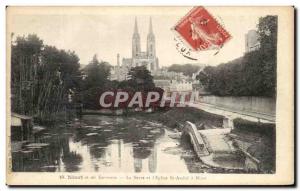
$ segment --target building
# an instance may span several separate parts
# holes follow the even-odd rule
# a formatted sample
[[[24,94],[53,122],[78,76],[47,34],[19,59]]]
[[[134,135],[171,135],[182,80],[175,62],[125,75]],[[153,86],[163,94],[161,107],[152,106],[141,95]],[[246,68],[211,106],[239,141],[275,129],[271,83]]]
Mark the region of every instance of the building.
[[[150,17],[149,27],[149,31],[147,37],[147,48],[146,52],[142,52],[141,49],[140,36],[138,31],[137,20],[135,19],[134,31],[132,39],[132,58],[124,58],[123,60],[124,64],[131,64],[133,67],[145,65],[149,71],[154,71],[158,70],[159,67],[158,62],[158,58],[156,57],[155,38],[152,27],[152,20]]]
[[[161,79],[154,79],[154,83],[156,87],[162,88],[165,92],[170,92],[171,82],[171,80]]]
[[[160,79],[179,80],[179,81],[188,79],[188,76],[186,76],[181,72],[168,71],[168,70],[164,68],[161,68],[155,72],[152,72],[152,74],[155,80],[156,79]]]
[[[158,87],[162,88],[166,93],[171,92],[191,92],[193,91],[192,82],[184,81],[171,80],[167,80],[161,79],[163,80],[158,80],[154,79],[155,86]]]
[[[245,36],[245,51],[246,53],[254,51],[259,49],[260,47],[259,36],[256,30],[249,30],[247,34]]]
[[[192,87],[192,82],[185,81],[179,82],[181,81],[171,80],[170,89],[171,92],[192,92],[193,88]]]
[[[132,67],[141,66],[146,66],[147,69],[152,73],[156,72],[159,68],[159,61],[156,55],[155,37],[152,26],[152,20],[150,17],[149,27],[149,31],[147,37],[147,44],[146,51],[142,51],[141,48],[141,40],[140,35],[138,31],[138,28],[137,19],[135,19],[134,30],[132,38],[132,54],[131,58],[123,58],[122,61],[122,65],[120,65],[119,60],[119,55],[118,53],[117,60],[117,65],[113,69],[112,75],[112,79],[120,81],[128,79],[127,75],[129,71]]]

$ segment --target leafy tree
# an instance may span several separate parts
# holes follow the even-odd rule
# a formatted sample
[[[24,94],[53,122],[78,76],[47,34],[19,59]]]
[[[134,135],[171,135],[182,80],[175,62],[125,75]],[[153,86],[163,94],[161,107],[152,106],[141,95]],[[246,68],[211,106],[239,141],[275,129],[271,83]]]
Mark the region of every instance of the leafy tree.
[[[78,90],[81,78],[81,74],[79,70],[80,65],[78,56],[74,52],[62,50],[58,50],[56,47],[50,46],[45,46],[44,50],[42,54],[42,65],[39,71],[39,81],[40,93],[38,101],[39,101],[38,106],[41,107],[48,107],[47,111],[52,112],[61,110],[67,103],[69,96],[72,96]],[[40,108],[42,110],[46,109]]]
[[[94,55],[92,60],[91,61],[83,70],[83,72],[86,76],[85,80],[83,80],[81,84],[80,91],[76,96],[75,98],[76,102],[79,102],[83,104],[84,108],[91,109],[99,109],[99,104],[97,104],[99,101],[99,96],[102,91],[103,91],[108,87],[116,86],[115,82],[113,82],[109,81],[109,79],[111,67],[107,62],[99,61],[97,57],[97,55]]]
[[[67,101],[68,96],[77,89],[81,76],[79,69],[79,59],[75,52],[60,50],[53,46],[44,45],[42,40],[38,38],[35,34],[31,34],[26,37],[17,37],[15,42],[12,45],[12,56],[11,54],[12,62],[11,66],[12,68],[11,82],[12,88],[12,111],[24,114],[33,115],[41,119],[49,118],[57,112],[62,111]]]
[[[169,67],[168,66],[168,71],[178,72],[179,73],[183,73],[183,74],[191,77],[194,73],[198,72],[199,70],[202,66],[203,65],[187,64],[182,65],[178,64],[174,64]]]
[[[36,100],[34,99],[34,95],[36,83],[37,71],[41,63],[40,60],[42,50],[44,46],[43,41],[34,34],[31,34],[26,37],[24,36],[20,37],[19,35],[14,42],[11,47],[12,51],[11,56],[11,74],[12,102],[12,111],[17,112],[23,114],[34,114],[34,108],[36,104]]]
[[[99,87],[91,87],[91,88],[83,90],[78,93],[75,98],[76,100],[76,102],[78,102],[82,103],[84,108],[87,109],[100,109],[99,104],[99,100],[101,93],[102,91],[103,93],[103,88]]]
[[[84,72],[86,75],[87,76],[85,80],[84,87],[82,88],[87,89],[94,87],[102,87],[104,88],[106,83],[108,82],[108,79],[110,75],[111,66],[106,62],[100,62],[95,54],[91,62],[84,68]]]
[[[21,68],[22,66],[24,70],[26,65],[27,69],[33,67],[33,65],[38,65],[39,63],[38,57],[40,56],[42,49],[44,45],[42,40],[38,38],[35,34],[31,34],[26,37],[24,36],[20,37],[19,35],[12,46],[11,63],[11,70],[12,72],[11,77],[12,83],[16,82],[17,83],[21,78],[22,77],[20,72]]]
[[[267,16],[259,19],[258,29],[260,45],[260,49],[258,50],[247,53],[242,57],[214,67],[210,66],[206,67],[197,77],[200,82],[207,90],[213,94],[223,96],[229,95],[238,96],[266,96],[271,97],[276,96],[276,76],[277,32],[277,16]]]
[[[136,90],[149,90],[154,88],[155,86],[153,81],[153,77],[150,72],[145,66],[132,67],[128,74],[130,78],[128,81],[129,86],[135,89]]]
[[[261,44],[261,54],[263,55],[262,59],[261,59],[263,63],[262,70],[264,78],[263,81],[264,86],[266,90],[270,92],[270,95],[275,95],[276,93],[276,85],[277,79],[276,81],[277,76],[276,72],[277,66],[277,23],[278,17],[276,16],[268,16],[260,18],[258,26],[259,40]]]

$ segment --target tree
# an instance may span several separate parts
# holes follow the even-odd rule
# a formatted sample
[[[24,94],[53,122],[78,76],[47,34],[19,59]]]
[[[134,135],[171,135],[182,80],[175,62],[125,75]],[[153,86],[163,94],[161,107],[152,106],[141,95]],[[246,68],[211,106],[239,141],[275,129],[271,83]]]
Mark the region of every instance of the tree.
[[[76,102],[79,102],[83,104],[84,108],[93,109],[99,109],[99,97],[101,93],[102,92],[110,86],[114,84],[115,86],[115,81],[114,83],[109,81],[109,79],[111,67],[107,62],[102,61],[100,62],[97,57],[97,55],[94,55],[92,60],[90,62],[83,70],[83,72],[86,76],[85,80],[82,81],[80,89],[80,92],[78,92],[75,98]]]
[[[276,82],[277,36],[277,16],[267,16],[259,19],[258,29],[260,45],[260,49],[258,50],[247,53],[242,57],[214,67],[207,67],[196,77],[200,82],[205,88],[205,89],[213,94],[223,96],[229,95],[232,96],[265,96],[272,97],[276,96]]]
[[[75,52],[60,50],[53,46],[48,46],[43,44],[43,41],[33,34],[31,34],[26,37],[17,37],[15,43],[12,44],[12,65],[11,63],[12,71],[11,79],[12,91],[12,111],[24,114],[32,115],[42,120],[47,118],[49,119],[64,108],[68,97],[71,93],[77,89],[81,76],[79,70],[79,59]]]
[[[12,111],[17,112],[23,114],[28,114],[30,115],[34,113],[34,108],[36,104],[34,95],[35,91],[37,72],[38,68],[41,64],[40,59],[42,50],[44,46],[43,41],[34,34],[31,34],[26,37],[24,36],[20,37],[18,36],[15,41],[12,45],[11,62],[11,77],[12,99]]]
[[[86,75],[87,76],[85,81],[83,89],[88,89],[94,87],[102,87],[104,88],[106,83],[108,82],[108,79],[110,75],[111,66],[106,62],[101,61],[100,63],[96,55],[94,55],[92,61],[84,68],[84,72]]]
[[[128,74],[128,76],[131,78],[128,81],[129,86],[135,89],[136,90],[149,90],[154,88],[155,86],[153,81],[153,77],[150,72],[145,66],[139,66],[131,68],[131,69]]]
[[[187,76],[191,76],[190,77],[195,73],[199,71],[202,66],[203,65],[187,64],[182,65],[178,64],[172,64],[169,68],[168,66],[168,71],[179,72],[177,73],[182,73]]]
[[[67,104],[69,96],[74,95],[78,90],[81,78],[81,74],[79,70],[80,65],[78,56],[74,52],[62,50],[58,50],[55,46],[45,46],[42,55],[42,64],[39,70],[39,86],[38,103],[39,108],[43,113],[47,114],[61,110]]]
[[[278,17],[276,16],[268,16],[260,18],[258,26],[259,39],[261,46],[262,56],[263,67],[262,65],[263,70],[263,74],[264,78],[263,82],[264,86],[269,93],[269,95],[276,95],[276,91],[277,75],[276,71],[277,67],[277,27]]]

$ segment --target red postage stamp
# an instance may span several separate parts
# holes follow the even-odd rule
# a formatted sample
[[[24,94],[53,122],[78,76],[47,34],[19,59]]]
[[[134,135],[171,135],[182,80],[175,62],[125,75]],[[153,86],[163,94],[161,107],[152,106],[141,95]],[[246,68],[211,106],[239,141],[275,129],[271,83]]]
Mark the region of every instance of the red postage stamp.
[[[204,7],[200,6],[194,8],[184,17],[175,25],[174,29],[194,51],[203,50],[208,50],[219,49],[232,37],[216,20]]]

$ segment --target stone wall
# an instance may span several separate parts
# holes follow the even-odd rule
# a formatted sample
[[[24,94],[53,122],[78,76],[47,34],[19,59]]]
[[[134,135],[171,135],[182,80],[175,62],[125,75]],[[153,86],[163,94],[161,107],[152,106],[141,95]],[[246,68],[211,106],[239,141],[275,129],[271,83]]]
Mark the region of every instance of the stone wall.
[[[199,96],[199,102],[210,104],[226,108],[233,110],[242,111],[254,112],[259,113],[271,115],[275,115],[276,113],[276,99],[274,98],[258,97],[252,97],[248,96],[238,97],[227,96],[223,97],[215,96]]]

